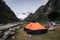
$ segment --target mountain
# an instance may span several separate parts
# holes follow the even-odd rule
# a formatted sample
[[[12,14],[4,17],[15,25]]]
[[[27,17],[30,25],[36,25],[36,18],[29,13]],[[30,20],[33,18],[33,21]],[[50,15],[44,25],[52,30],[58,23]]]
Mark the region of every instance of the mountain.
[[[14,13],[3,0],[0,0],[0,23],[5,23],[18,21],[18,19]]]
[[[29,14],[31,15],[30,19],[28,16],[26,20],[25,18],[25,20],[33,21],[31,20],[34,19],[37,21],[42,21],[47,20],[54,21],[58,20],[56,21],[60,20],[60,0],[49,0],[47,3],[47,4],[41,6],[37,9],[33,15]]]
[[[31,19],[33,15],[33,13],[30,13],[27,18],[24,19],[27,21],[31,21]],[[33,19],[32,18],[32,20],[33,20]]]

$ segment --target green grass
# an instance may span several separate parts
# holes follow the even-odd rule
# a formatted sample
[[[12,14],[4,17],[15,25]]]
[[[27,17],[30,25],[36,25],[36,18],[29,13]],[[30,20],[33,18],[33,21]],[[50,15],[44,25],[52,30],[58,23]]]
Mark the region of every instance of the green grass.
[[[44,34],[34,35],[33,34],[31,39],[28,35],[30,34],[26,34],[26,33],[23,29],[23,28],[17,31],[17,32],[14,36],[16,37],[14,39],[10,38],[9,40],[60,40],[60,26],[56,26],[54,30],[52,31],[48,31],[48,33]]]

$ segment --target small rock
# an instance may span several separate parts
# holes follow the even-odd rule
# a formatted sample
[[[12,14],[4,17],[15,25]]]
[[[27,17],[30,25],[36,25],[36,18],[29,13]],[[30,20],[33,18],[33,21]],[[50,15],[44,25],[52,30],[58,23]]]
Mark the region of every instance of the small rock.
[[[11,37],[14,39],[15,37],[16,36]]]
[[[29,35],[30,39],[32,36],[33,35]]]
[[[0,31],[1,34],[3,32],[1,31]]]

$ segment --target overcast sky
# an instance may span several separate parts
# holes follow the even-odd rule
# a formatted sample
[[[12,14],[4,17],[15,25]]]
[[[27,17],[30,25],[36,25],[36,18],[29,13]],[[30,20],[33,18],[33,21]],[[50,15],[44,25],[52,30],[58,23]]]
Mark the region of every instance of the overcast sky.
[[[8,6],[12,9],[19,19],[20,18],[24,18],[29,14],[26,12],[32,12],[33,13],[42,5],[46,4],[48,1],[49,0],[4,0]],[[26,15],[21,14],[23,13],[26,13]]]

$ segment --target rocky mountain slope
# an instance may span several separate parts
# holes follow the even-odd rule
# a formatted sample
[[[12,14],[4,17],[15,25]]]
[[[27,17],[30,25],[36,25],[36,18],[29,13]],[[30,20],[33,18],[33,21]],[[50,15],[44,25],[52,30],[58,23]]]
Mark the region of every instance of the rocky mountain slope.
[[[28,20],[32,21],[32,18],[34,21],[34,19],[38,21],[47,20],[55,21],[56,20],[60,20],[60,0],[49,0],[46,5],[43,5],[37,9],[33,15],[29,18],[28,16],[27,19],[24,20]]]
[[[0,23],[2,23],[13,22],[18,21],[18,20],[15,14],[14,13],[3,0],[0,0]]]

